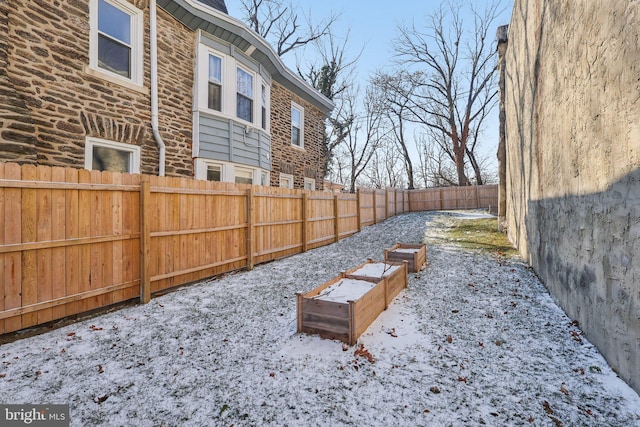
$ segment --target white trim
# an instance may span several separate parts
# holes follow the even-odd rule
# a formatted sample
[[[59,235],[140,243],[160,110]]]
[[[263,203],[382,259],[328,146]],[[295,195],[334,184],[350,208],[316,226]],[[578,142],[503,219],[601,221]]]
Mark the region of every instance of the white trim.
[[[290,146],[297,148],[304,149],[304,108],[298,104],[292,101],[291,104],[291,119]],[[293,143],[293,111],[296,110],[300,113],[300,125],[299,132],[300,130],[299,140],[299,144],[297,145]]]
[[[194,178],[200,180],[206,180],[208,166],[217,166],[221,168],[221,182],[226,182],[235,183],[236,174],[239,172],[248,172],[252,174],[252,182],[256,185],[261,185],[263,175],[265,176],[265,180],[267,187],[269,184],[269,171],[259,168],[234,163],[202,158],[194,158]]]
[[[289,174],[280,173],[279,182],[279,187],[282,188],[288,188],[293,189],[294,183],[294,176]]]
[[[117,83],[131,83],[140,88],[143,84],[144,58],[143,56],[144,52],[143,41],[144,37],[143,18],[143,11],[124,0],[103,0],[106,2],[124,12],[131,17],[131,40],[130,44],[131,54],[131,77],[127,78],[103,68],[100,68],[98,64],[98,0],[89,0],[90,20],[89,18],[90,34],[89,67],[99,73],[98,76],[102,75],[110,77],[107,80]]]
[[[304,189],[307,190],[315,191],[316,189],[316,180],[312,178],[309,178],[305,177],[304,180]],[[309,184],[310,188],[307,188],[307,184]]]
[[[131,153],[129,167],[130,171],[127,173],[140,174],[140,168],[141,150],[139,146],[127,144],[91,137],[86,137],[85,142],[85,160],[84,165],[86,170],[93,170],[93,148],[95,146],[108,148],[124,152]]]

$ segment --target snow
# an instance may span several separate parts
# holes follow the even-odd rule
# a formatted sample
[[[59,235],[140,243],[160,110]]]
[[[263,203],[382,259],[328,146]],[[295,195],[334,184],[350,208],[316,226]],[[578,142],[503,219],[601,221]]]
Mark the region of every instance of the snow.
[[[394,250],[391,252],[406,253],[415,253],[419,252],[420,249],[418,248],[399,248]]]
[[[387,264],[382,262],[377,263],[373,261],[372,263],[368,263],[351,273],[349,274],[356,276],[362,276],[367,277],[378,278],[385,277],[391,275],[395,271],[400,268],[400,266]]]
[[[317,299],[327,301],[347,303],[349,301],[356,301],[363,295],[373,288],[376,284],[368,281],[345,278],[347,279],[342,279],[329,286],[322,291],[313,299]]]
[[[640,426],[640,397],[617,376],[576,325],[561,311],[532,271],[521,261],[474,252],[438,238],[451,212],[401,214],[332,245],[176,290],[145,305],[131,306],[0,346],[0,403],[69,403],[72,426],[306,426],[486,425],[565,426]],[[370,258],[377,259],[396,242],[427,243],[429,264],[422,272],[409,274],[409,284],[360,338],[357,346],[344,348],[341,342],[296,333],[296,291],[306,292]],[[354,353],[360,345],[372,355],[374,363]]]

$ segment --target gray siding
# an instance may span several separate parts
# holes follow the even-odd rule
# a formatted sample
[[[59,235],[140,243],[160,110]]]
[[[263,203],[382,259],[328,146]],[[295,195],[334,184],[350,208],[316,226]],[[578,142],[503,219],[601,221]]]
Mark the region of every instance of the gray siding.
[[[200,112],[199,121],[199,138],[200,150],[199,157],[215,160],[231,162],[254,167],[259,167],[266,170],[271,170],[270,161],[270,138],[266,133],[253,129],[247,133],[244,125],[231,119],[217,118]]]

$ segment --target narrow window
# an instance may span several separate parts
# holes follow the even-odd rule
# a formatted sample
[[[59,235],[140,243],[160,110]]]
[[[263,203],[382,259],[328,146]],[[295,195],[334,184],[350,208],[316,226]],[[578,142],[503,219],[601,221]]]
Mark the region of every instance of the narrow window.
[[[235,182],[235,183],[246,184],[253,184],[253,171],[249,170],[240,169],[236,169]]]
[[[207,165],[207,180],[210,181],[214,181],[219,182],[221,181],[222,169],[220,165]]]
[[[222,58],[209,54],[209,66],[208,89],[208,108],[218,111],[221,111],[222,101]]]
[[[140,147],[133,145],[120,143],[92,138],[87,138],[85,146],[85,168],[89,170],[95,170],[125,173],[140,173]]]
[[[303,136],[304,110],[299,106],[295,104],[292,104],[291,113],[291,144],[298,147],[302,148],[304,147]]]
[[[253,122],[253,75],[240,68],[237,68],[237,117],[248,122]]]
[[[263,130],[267,130],[267,91],[265,85],[262,85],[261,88],[262,93],[261,94],[262,103],[261,112],[261,125]]]

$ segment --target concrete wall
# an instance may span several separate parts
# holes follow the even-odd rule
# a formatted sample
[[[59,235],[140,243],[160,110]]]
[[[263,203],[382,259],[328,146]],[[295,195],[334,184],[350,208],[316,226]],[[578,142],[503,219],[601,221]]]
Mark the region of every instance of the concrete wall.
[[[640,1],[614,0],[604,2],[589,0],[560,1],[542,0],[516,0],[510,25],[506,61],[505,95],[507,180],[507,224],[509,236],[528,260],[568,315],[579,322],[581,328],[623,379],[640,393]]]

